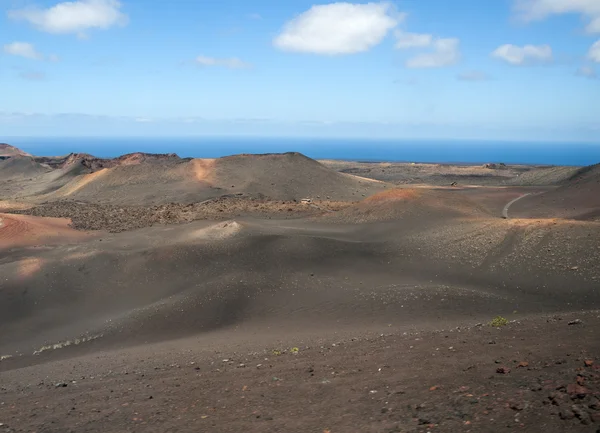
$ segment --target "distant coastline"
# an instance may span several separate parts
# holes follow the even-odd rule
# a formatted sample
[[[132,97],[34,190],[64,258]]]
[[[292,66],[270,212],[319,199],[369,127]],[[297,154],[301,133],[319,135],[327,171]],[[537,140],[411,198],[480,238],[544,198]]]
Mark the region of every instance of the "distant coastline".
[[[393,162],[455,164],[466,165],[470,164],[497,163],[537,165],[561,165],[582,166],[600,163],[600,144],[578,143],[496,141],[454,140],[385,140],[306,138],[212,137],[111,137],[107,138],[55,137],[0,137],[0,140],[16,146],[27,152],[42,156],[64,155],[73,152],[87,153],[100,157],[114,157],[133,152],[164,153],[176,153],[182,157],[211,158],[244,153],[281,153],[291,151],[300,152],[315,159],[345,160],[363,162]]]

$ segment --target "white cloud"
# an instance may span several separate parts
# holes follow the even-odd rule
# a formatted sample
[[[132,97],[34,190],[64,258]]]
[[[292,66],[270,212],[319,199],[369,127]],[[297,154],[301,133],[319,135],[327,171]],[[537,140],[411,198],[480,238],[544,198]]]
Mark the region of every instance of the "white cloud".
[[[14,43],[7,44],[3,46],[3,51],[7,54],[13,55],[35,60],[46,60],[50,62],[56,62],[60,61],[59,57],[53,54],[51,55],[45,56],[41,53],[37,51],[35,47],[31,44],[26,42],[12,42]]]
[[[249,16],[250,19],[255,20],[262,20],[262,16],[258,13],[251,13]]]
[[[44,56],[36,50],[32,44],[24,42],[15,42],[8,44],[4,45],[3,50],[6,54],[37,60],[42,60]]]
[[[396,12],[392,5],[386,2],[378,3],[355,4],[340,2],[324,5],[316,5],[285,24],[282,32],[273,41],[274,46],[285,51],[302,52],[326,55],[352,54],[367,51],[382,42],[386,35],[404,18]]]
[[[490,78],[485,72],[479,71],[465,71],[467,72],[460,73],[457,77],[458,80],[463,81],[477,82],[478,81],[486,81],[490,79]]]
[[[600,1],[596,0],[515,0],[515,8],[520,17],[526,21],[542,20],[551,15],[555,15],[573,13],[585,16],[589,21],[586,30],[591,33],[600,33]]]
[[[492,56],[500,59],[514,65],[524,65],[539,62],[547,62],[552,60],[553,56],[551,47],[548,45],[539,45],[541,46],[527,45],[521,47],[510,44],[506,44],[497,48],[492,54]]]
[[[588,58],[593,61],[600,63],[600,40],[599,40],[593,44],[588,53]]]
[[[433,35],[429,34],[424,34],[412,33],[404,32],[399,30],[395,32],[395,37],[397,38],[397,42],[395,46],[398,49],[404,49],[422,47],[427,47],[431,45],[433,41]]]
[[[202,56],[198,56],[195,61],[199,65],[209,67],[214,67],[218,66],[233,69],[240,69],[249,68],[251,65],[237,58],[218,58]]]
[[[121,3],[117,0],[80,0],[60,3],[46,9],[32,7],[8,12],[10,19],[26,21],[41,31],[58,34],[65,33],[74,33],[81,37],[85,37],[85,31],[91,29],[106,29],[116,25],[125,25],[128,19],[126,15],[121,12]]]
[[[433,52],[425,53],[417,55],[407,60],[406,65],[409,68],[434,68],[448,66],[457,63],[460,58],[459,43],[461,42],[456,38],[440,38],[432,40],[431,47],[433,48]]]
[[[459,43],[461,42],[456,38],[438,38],[431,34],[410,33],[398,30],[394,33],[397,40],[395,47],[398,49],[431,48],[431,52],[419,54],[407,60],[406,66],[410,68],[432,68],[448,66],[455,64],[460,58]]]
[[[591,79],[596,79],[597,75],[596,71],[593,67],[587,66],[583,66],[577,70],[577,75]]]
[[[600,33],[600,16],[598,16],[591,21],[586,28],[586,30],[590,33]]]

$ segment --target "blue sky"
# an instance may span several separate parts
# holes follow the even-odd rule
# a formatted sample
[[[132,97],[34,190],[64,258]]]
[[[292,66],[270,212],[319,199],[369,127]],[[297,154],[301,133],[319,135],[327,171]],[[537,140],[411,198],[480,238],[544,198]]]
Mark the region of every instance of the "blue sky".
[[[0,0],[0,137],[42,135],[210,135],[214,134],[402,138],[454,138],[587,141],[600,143],[600,0],[411,0],[392,2],[317,3],[301,0],[221,0],[217,1],[79,0],[62,3],[52,0]]]

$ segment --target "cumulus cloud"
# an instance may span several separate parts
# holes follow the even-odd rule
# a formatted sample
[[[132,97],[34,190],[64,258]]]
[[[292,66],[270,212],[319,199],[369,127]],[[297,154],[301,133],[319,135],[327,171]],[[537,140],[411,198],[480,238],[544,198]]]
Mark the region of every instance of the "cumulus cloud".
[[[426,47],[430,46],[433,42],[433,35],[429,34],[423,34],[404,32],[400,30],[395,31],[395,36],[397,40],[395,47],[399,49],[406,49],[411,48]]]
[[[576,75],[584,77],[591,79],[596,79],[597,75],[596,71],[593,67],[587,66],[582,66],[577,70]]]
[[[506,44],[499,47],[494,51],[492,52],[492,56],[502,60],[513,65],[524,65],[533,63],[548,62],[552,60],[553,56],[552,50],[549,45],[541,45],[537,46],[531,45],[526,45],[521,47],[510,44]]]
[[[585,29],[590,33],[600,33],[600,1],[596,0],[515,0],[515,9],[520,17],[526,21],[542,20],[551,15],[566,14],[571,13],[583,15],[587,19],[588,23]]]
[[[251,65],[237,58],[219,58],[203,56],[198,56],[195,61],[198,65],[208,67],[223,67],[233,69],[240,69],[249,68]]]
[[[457,77],[458,80],[463,81],[475,82],[482,81],[486,81],[490,79],[490,78],[485,72],[479,71],[465,71],[467,72],[460,73]]]
[[[60,3],[46,9],[31,7],[17,10],[9,11],[8,15],[11,19],[25,21],[29,23],[39,30],[50,33],[59,34],[74,33],[85,38],[85,31],[92,29],[107,29],[116,25],[125,25],[128,20],[127,16],[120,11],[122,4],[117,0],[79,0]]]
[[[435,68],[453,65],[453,64],[457,63],[460,58],[459,43],[461,42],[456,38],[442,38],[434,39],[433,37],[430,46],[434,51],[431,52],[419,54],[407,60],[406,65],[409,68]]]
[[[4,45],[3,50],[6,54],[22,57],[35,60],[41,60],[45,57],[40,53],[38,52],[32,44],[24,42],[15,42],[8,44]]]
[[[274,46],[285,51],[312,53],[326,55],[352,54],[367,51],[382,42],[389,32],[402,20],[403,16],[397,13],[391,4],[386,2],[380,3],[355,4],[342,2],[323,5],[316,5],[285,24],[282,31],[273,41]]]
[[[588,58],[593,61],[599,63],[600,63],[600,40],[599,40],[593,44],[588,53]]]

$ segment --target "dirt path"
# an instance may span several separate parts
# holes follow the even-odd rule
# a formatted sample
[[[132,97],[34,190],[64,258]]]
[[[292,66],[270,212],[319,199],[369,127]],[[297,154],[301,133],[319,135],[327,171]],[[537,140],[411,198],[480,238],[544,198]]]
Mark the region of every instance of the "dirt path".
[[[527,193],[515,199],[514,199],[505,205],[502,212],[502,216],[504,219],[508,219],[508,211],[511,205],[527,196],[531,195],[531,193]]]

